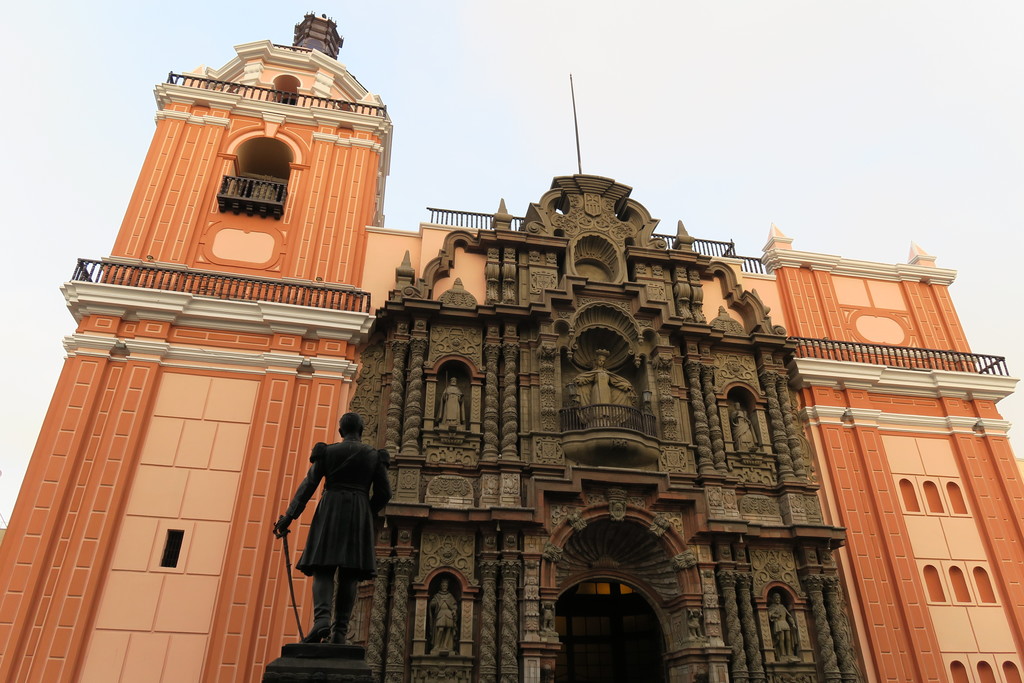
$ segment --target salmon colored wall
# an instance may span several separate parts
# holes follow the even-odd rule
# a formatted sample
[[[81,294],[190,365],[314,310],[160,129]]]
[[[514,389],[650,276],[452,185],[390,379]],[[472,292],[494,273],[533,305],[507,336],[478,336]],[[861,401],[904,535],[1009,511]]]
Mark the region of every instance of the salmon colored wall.
[[[111,255],[263,277],[287,277],[336,283],[358,282],[362,277],[366,228],[374,219],[380,153],[373,147],[377,139],[368,133],[325,127],[318,128],[286,122],[279,127],[254,118],[177,103],[165,110],[193,120],[161,117]],[[284,215],[280,220],[218,212],[216,198],[223,176],[235,174],[234,159],[239,144],[257,137],[271,137],[287,143],[293,155]],[[206,115],[228,120],[227,126],[192,122]]]
[[[889,281],[834,274],[826,271],[807,268],[784,267],[774,270],[788,334],[796,336],[953,350],[969,351],[965,336],[945,285],[908,281]]]
[[[802,403],[820,414],[838,414],[848,407],[854,410],[852,424],[842,424],[839,419],[812,421],[811,432],[826,495],[837,524],[847,527],[848,542],[841,556],[865,658],[883,680],[945,681],[950,675],[949,662],[989,658],[1001,668],[1005,662],[1020,666],[1016,653],[1024,650],[1024,557],[1020,543],[1024,537],[1024,491],[1020,471],[1004,436],[938,433],[930,436],[893,427],[880,429],[877,417],[856,417],[882,413],[934,417],[992,416],[991,401],[884,395],[861,390],[814,386],[801,391]],[[937,602],[928,593],[924,577],[925,565],[934,567],[943,581],[947,600]],[[961,601],[950,599],[952,566],[961,567],[971,598]],[[974,573],[979,567],[989,579],[996,594],[994,603],[983,601]],[[966,512],[954,512],[948,486],[950,482],[962,492]],[[935,485],[937,508],[933,511],[928,505],[928,481]],[[919,510],[908,506],[903,486],[913,489]]]

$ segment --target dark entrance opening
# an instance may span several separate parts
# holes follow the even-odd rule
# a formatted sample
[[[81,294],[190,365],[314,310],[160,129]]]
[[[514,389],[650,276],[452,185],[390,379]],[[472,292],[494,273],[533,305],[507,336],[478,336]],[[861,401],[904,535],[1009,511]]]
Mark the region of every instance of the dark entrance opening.
[[[664,680],[660,629],[656,615],[645,599],[626,584],[613,581],[592,581],[581,583],[565,592],[556,603],[556,625],[562,645],[557,661],[556,683],[660,683]]]

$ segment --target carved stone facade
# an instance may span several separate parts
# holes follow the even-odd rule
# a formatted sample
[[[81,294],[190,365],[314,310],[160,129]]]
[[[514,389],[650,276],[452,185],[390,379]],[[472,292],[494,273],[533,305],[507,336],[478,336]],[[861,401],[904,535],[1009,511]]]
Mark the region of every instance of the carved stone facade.
[[[571,596],[586,586],[630,596],[652,629],[645,637],[666,663],[651,675],[655,680],[780,681],[859,676],[843,599],[834,582],[835,566],[817,563],[844,540],[842,530],[825,525],[781,368],[791,350],[784,332],[771,326],[756,294],[742,290],[728,266],[686,248],[685,230],[672,242],[653,234],[656,221],[629,196],[629,188],[596,176],[556,178],[552,190],[530,207],[518,231],[501,211],[490,230],[453,232],[410,296],[394,296],[379,312],[353,404],[372,419],[374,445],[393,448],[397,490],[378,549],[383,569],[367,602],[363,637],[380,680],[501,682],[550,680],[575,665],[565,651]],[[442,579],[445,619],[458,626],[439,653],[430,613]],[[771,644],[784,616],[793,653],[779,659]],[[704,288],[730,292],[726,306],[703,310]],[[475,254],[480,272],[459,271],[458,251]],[[468,293],[462,283],[480,282],[479,298]],[[829,652],[813,650],[811,644],[829,644]]]

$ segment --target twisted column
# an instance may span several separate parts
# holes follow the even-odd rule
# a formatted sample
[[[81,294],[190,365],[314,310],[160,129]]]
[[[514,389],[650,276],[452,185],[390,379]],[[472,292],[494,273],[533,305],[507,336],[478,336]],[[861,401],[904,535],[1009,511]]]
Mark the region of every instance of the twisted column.
[[[846,614],[845,604],[842,598],[840,582],[837,576],[829,576],[825,578],[824,591],[825,602],[838,660],[838,664],[843,682],[861,683],[861,677],[856,662],[849,623]]]
[[[398,452],[403,408],[403,401],[405,382],[405,366],[408,347],[408,340],[395,340],[390,343],[393,354],[389,401],[386,420],[386,443],[385,447],[389,452],[394,453]]]
[[[702,363],[700,369],[712,450],[712,460],[716,469],[720,472],[726,472],[727,468],[725,459],[724,440],[714,387],[714,367]]]
[[[737,596],[746,653],[750,681],[765,681],[763,661],[752,603],[752,576],[747,573],[737,573]]]
[[[384,645],[385,622],[388,592],[388,580],[394,558],[377,558],[377,574],[374,580],[374,590],[372,600],[370,621],[366,652],[366,660],[374,675],[374,679],[379,680],[381,669],[381,661]]]
[[[391,617],[388,629],[390,636],[387,643],[387,653],[384,683],[403,683],[406,663],[406,646],[408,626],[408,597],[410,577],[414,564],[414,559],[410,557],[394,558],[394,579],[392,587]]]
[[[495,560],[482,560],[479,565],[482,582],[481,615],[479,683],[496,683],[497,668],[496,651],[496,628],[497,616],[496,593],[496,580],[499,562]]]
[[[484,408],[483,423],[483,458],[491,460],[497,459],[499,451],[499,428],[498,424],[499,406],[498,365],[501,346],[495,343],[489,343],[484,345],[485,365]]]
[[[519,345],[517,341],[507,341],[502,345],[505,367],[504,384],[502,388],[502,436],[501,457],[513,459],[517,458],[517,443],[519,427],[518,414],[518,373]]]
[[[501,683],[519,683],[518,640],[518,581],[521,571],[521,567],[518,559],[501,560],[502,574],[501,617],[500,652]]]
[[[405,402],[404,427],[402,450],[403,455],[415,455],[418,450],[417,446],[423,419],[423,366],[427,340],[422,338],[411,339],[410,363],[408,377],[408,389]]]
[[[811,575],[804,578],[804,584],[807,588],[811,603],[818,636],[819,651],[826,681],[841,681],[841,676],[837,661],[831,629],[823,597],[823,589],[826,582],[826,577],[819,575]]]
[[[794,478],[793,464],[787,439],[784,421],[777,391],[776,374],[767,370],[762,370],[759,374],[759,379],[768,402],[769,423],[772,436],[773,447],[777,457],[778,465],[778,476],[780,481]]]
[[[712,446],[700,378],[700,363],[693,360],[686,360],[684,365],[690,396],[690,403],[694,418],[694,436],[697,448],[698,471],[703,474],[715,472],[712,460]]]
[[[777,379],[777,393],[779,398],[780,408],[783,415],[788,444],[791,455],[794,472],[799,478],[805,478],[807,474],[806,469],[806,462],[798,427],[793,413],[787,377],[779,375]]]
[[[731,680],[737,683],[748,681],[744,642],[737,606],[736,591],[737,573],[732,571],[719,571],[718,580],[721,587],[725,611],[726,629],[729,644],[732,650],[730,668]]]

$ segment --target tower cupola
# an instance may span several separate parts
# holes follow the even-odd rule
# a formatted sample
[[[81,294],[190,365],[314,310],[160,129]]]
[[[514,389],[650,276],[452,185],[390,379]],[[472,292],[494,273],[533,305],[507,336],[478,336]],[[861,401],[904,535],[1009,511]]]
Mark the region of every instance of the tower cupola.
[[[344,40],[338,33],[336,22],[324,14],[319,17],[312,13],[307,13],[299,24],[295,26],[293,46],[315,49],[337,59]]]

